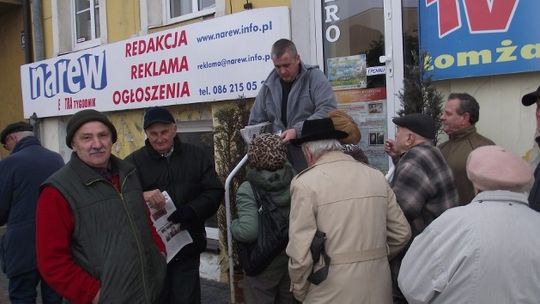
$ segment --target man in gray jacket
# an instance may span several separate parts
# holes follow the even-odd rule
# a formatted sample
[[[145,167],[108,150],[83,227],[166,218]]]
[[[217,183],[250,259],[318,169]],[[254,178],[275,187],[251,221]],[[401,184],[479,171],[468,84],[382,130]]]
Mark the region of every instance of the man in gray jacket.
[[[523,188],[532,180],[532,171],[528,164],[519,157],[499,146],[490,145],[479,147],[470,153],[466,165],[467,176],[473,184],[476,195],[470,203],[464,206],[449,209],[434,221],[418,236],[414,239],[403,260],[398,279],[399,285],[409,304],[430,303],[434,304],[465,303],[487,304],[492,303],[537,303],[540,296],[540,239],[537,232],[540,228],[540,214],[530,209]]]
[[[336,100],[331,86],[325,74],[316,66],[305,65],[301,60],[294,43],[287,39],[280,39],[273,44],[271,54],[275,69],[269,74],[257,96],[249,118],[250,125],[268,121],[272,123],[273,132],[281,132],[282,140],[287,143],[291,140],[301,136],[302,126],[305,120],[322,118],[326,117],[328,112],[336,108]],[[299,172],[308,166],[300,148],[288,144],[288,157],[295,170]]]

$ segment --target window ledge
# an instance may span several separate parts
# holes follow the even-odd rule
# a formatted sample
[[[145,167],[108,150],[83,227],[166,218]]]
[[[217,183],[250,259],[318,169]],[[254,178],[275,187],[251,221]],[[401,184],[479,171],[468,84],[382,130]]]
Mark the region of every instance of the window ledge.
[[[160,28],[158,27],[166,26],[198,18],[207,16],[214,15],[216,11],[215,7],[214,7],[207,9],[193,13],[188,14],[168,19],[165,20],[164,24],[160,25],[149,26],[149,29]]]

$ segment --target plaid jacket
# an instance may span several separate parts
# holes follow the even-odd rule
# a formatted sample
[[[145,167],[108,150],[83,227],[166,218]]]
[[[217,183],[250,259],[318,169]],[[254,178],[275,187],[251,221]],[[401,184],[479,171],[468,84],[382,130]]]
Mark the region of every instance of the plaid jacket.
[[[423,143],[413,147],[407,152],[403,154],[397,165],[391,185],[398,202],[411,226],[413,237],[422,232],[430,223],[447,209],[458,205],[458,194],[456,189],[452,172],[438,148],[428,143]]]

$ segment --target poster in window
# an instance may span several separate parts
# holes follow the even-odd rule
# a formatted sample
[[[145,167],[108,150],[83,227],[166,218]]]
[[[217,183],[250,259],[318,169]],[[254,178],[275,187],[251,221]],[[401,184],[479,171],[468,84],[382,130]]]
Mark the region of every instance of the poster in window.
[[[386,116],[386,99],[380,100],[373,100],[353,102],[344,104],[339,104],[338,108],[344,111],[352,117],[358,125],[361,133],[361,139],[358,144],[368,158],[370,165],[381,170],[385,174],[389,168],[388,156],[384,151],[384,142],[387,137]]]
[[[345,89],[367,88],[366,61],[366,55],[364,54],[350,56],[329,58],[327,59],[328,77],[331,84],[334,90]]]

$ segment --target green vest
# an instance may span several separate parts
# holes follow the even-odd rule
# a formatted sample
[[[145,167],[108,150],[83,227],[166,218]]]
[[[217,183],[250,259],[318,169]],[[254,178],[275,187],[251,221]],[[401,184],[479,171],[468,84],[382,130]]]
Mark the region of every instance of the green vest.
[[[71,243],[73,258],[77,264],[101,282],[100,303],[156,303],[163,286],[166,273],[166,263],[152,237],[145,203],[143,199],[142,190],[135,168],[130,164],[111,155],[113,167],[118,168],[121,192],[117,191],[111,183],[81,161],[74,153],[70,162],[48,179],[45,183],[51,185],[60,191],[69,204],[73,213],[75,225]]]

